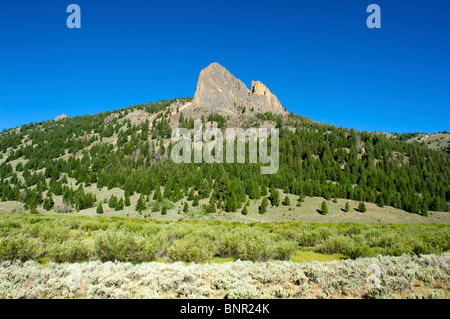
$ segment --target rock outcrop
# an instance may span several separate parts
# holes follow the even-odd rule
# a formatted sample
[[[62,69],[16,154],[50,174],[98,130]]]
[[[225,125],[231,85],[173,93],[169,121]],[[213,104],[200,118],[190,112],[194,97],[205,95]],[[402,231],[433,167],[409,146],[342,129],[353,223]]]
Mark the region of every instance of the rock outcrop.
[[[259,112],[271,112],[277,114],[283,114],[286,112],[277,98],[264,84],[258,81],[252,81],[251,90],[251,94],[250,98],[253,103],[256,107],[260,106]]]
[[[226,69],[218,63],[213,63],[201,71],[199,78],[195,95],[193,99],[191,109],[194,115],[206,115],[214,112],[232,118],[242,115],[244,108],[246,113],[260,113],[271,112],[275,114],[285,114],[286,112],[277,98],[265,85],[258,81],[253,81],[250,91],[243,82],[235,77]]]
[[[58,116],[53,120],[56,121],[60,121],[71,117],[67,116],[69,115],[63,114]]]

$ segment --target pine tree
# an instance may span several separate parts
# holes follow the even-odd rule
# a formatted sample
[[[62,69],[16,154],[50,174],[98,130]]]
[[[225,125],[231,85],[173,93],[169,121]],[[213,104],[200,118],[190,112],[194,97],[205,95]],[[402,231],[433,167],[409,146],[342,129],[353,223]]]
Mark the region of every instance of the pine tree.
[[[208,208],[207,209],[207,213],[215,213],[216,211],[215,198],[216,197],[212,196],[211,197]]]
[[[161,213],[161,215],[166,215],[167,213],[167,208],[164,204],[164,206],[162,206]]]
[[[264,184],[261,185],[261,190],[260,192],[261,196],[266,196],[268,195],[268,191],[266,185]]]
[[[54,207],[54,203],[51,193],[48,193],[47,197],[43,204],[43,208],[48,211],[49,211]]]
[[[377,203],[379,207],[383,208],[385,205],[384,198],[382,194],[379,194],[377,199]]]
[[[124,209],[124,202],[122,197],[116,204],[114,208],[115,210],[116,211],[120,211]]]
[[[194,192],[193,188],[191,188],[190,192],[188,194],[187,199],[188,201],[192,201],[193,200],[195,195]]]
[[[147,208],[145,202],[145,200],[142,194],[139,198],[136,205],[135,210],[140,213],[146,209]]]
[[[279,192],[276,188],[272,186],[270,189],[270,198],[269,198],[271,202],[272,206],[278,207],[280,203],[280,197]]]
[[[288,196],[285,196],[285,198],[282,203],[283,206],[290,206],[290,200]]]
[[[161,193],[160,188],[161,187],[157,186],[155,191],[153,195],[153,200],[160,201],[162,200],[162,196]]]
[[[228,212],[236,212],[237,206],[237,201],[236,196],[234,192],[231,192],[230,196],[226,199],[225,210]]]
[[[419,204],[419,199],[417,195],[412,195],[411,201],[410,203],[409,212],[414,214],[418,213],[420,209]]]
[[[259,207],[259,214],[263,214],[267,211],[267,207],[269,202],[267,198],[268,197],[263,197],[261,204]]]
[[[183,211],[184,213],[188,213],[188,204],[186,201],[184,204]]]
[[[194,198],[192,205],[193,207],[197,207],[199,204],[199,196],[197,195],[195,195]]]
[[[131,205],[130,196],[126,195],[125,196],[125,203],[124,203],[126,207],[132,206]]]
[[[428,205],[426,201],[423,201],[421,205],[421,215],[425,217],[428,217]]]
[[[433,202],[432,207],[431,207],[433,211],[441,211],[441,207],[440,198],[439,196],[436,196]]]
[[[347,212],[351,211],[350,210],[350,206],[349,202],[346,202],[344,211]]]
[[[103,214],[104,210],[103,212],[103,208],[102,203],[99,203],[97,207],[97,211],[96,209],[97,214]]]
[[[111,208],[115,208],[117,204],[118,201],[116,196],[114,195],[113,194],[110,198],[109,203],[108,201],[108,206]]]
[[[358,207],[358,211],[364,213],[365,213],[367,209],[366,208],[365,203],[362,201],[361,200]]]
[[[328,213],[328,208],[325,200],[324,202],[323,200],[320,211],[322,215],[327,215]]]
[[[247,206],[245,205],[242,211],[242,215],[247,215],[248,213]]]

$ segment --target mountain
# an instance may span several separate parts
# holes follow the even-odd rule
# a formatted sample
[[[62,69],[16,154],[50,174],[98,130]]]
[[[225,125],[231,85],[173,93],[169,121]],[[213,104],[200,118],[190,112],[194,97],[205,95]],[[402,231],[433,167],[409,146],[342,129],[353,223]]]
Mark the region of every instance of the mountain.
[[[450,193],[450,154],[409,141],[410,135],[394,136],[345,128],[314,122],[308,118],[286,112],[274,94],[260,82],[254,80],[249,88],[216,62],[201,71],[194,98],[181,98],[141,104],[93,115],[70,117],[62,116],[63,121],[48,121],[28,124],[0,132],[0,211],[23,210],[57,212],[81,212],[95,215],[96,207],[103,205],[104,214],[137,217],[146,216],[177,219],[187,210],[197,216],[227,212],[244,212],[238,216],[246,221],[256,221],[262,215],[277,219],[303,220],[308,213],[313,220],[324,198],[327,202],[330,212],[329,220],[350,220],[352,216],[341,212],[347,202],[357,207],[360,202],[366,202],[368,209],[358,220],[378,221],[380,209],[386,217],[398,212],[405,222],[412,220],[411,213],[422,221],[442,222],[447,216],[437,212],[449,211]],[[216,124],[220,129],[241,125],[248,127],[277,127],[279,131],[279,170],[273,175],[261,175],[261,163],[219,164],[196,163],[176,164],[169,158],[172,147],[171,135],[174,127],[194,128],[194,120],[200,118]]]

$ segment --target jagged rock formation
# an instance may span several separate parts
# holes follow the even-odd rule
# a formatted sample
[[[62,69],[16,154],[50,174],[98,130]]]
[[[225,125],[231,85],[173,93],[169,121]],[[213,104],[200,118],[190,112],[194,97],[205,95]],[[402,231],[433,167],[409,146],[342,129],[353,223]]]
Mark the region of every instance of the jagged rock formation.
[[[286,112],[277,98],[265,85],[258,81],[252,81],[251,90],[248,89],[244,83],[235,77],[226,69],[218,63],[213,63],[200,72],[196,92],[190,108],[192,111],[193,115],[206,115],[214,112],[232,118],[239,117],[243,112],[244,108],[246,113],[260,113],[271,112],[275,114],[285,114]]]
[[[277,98],[264,84],[258,81],[252,81],[250,98],[253,103],[255,107],[260,106],[263,108],[258,111],[265,112],[269,111],[276,114],[283,114],[286,112]]]
[[[64,114],[58,116],[53,120],[56,121],[60,121],[64,119],[70,118],[68,115]]]

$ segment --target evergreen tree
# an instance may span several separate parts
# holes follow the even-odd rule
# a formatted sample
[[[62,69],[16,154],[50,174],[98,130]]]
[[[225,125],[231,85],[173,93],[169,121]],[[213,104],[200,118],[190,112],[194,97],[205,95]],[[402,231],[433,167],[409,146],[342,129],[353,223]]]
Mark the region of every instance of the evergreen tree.
[[[211,196],[209,203],[209,205],[207,209],[207,213],[214,213],[216,212],[215,197],[213,196]]]
[[[166,215],[167,213],[167,206],[163,205],[161,211],[161,215]]]
[[[288,196],[285,196],[285,198],[282,203],[283,206],[290,206],[290,200]]]
[[[146,208],[145,200],[142,194],[139,198],[136,205],[135,210],[140,213],[145,210],[146,210],[147,206]]]
[[[248,214],[247,205],[245,205],[242,211],[242,215],[247,215]]]
[[[126,193],[125,197],[125,201],[124,203],[126,207],[127,207],[131,206],[130,195],[129,197]]]
[[[192,205],[193,207],[197,207],[199,204],[199,196],[197,195],[195,195],[194,198]]]
[[[237,206],[237,201],[236,196],[234,192],[232,192],[230,196],[226,199],[225,210],[228,212],[236,212]]]
[[[48,193],[47,197],[43,204],[43,208],[48,211],[49,211],[54,207],[54,203],[51,193]]]
[[[423,201],[421,207],[421,215],[425,217],[428,217],[428,205],[426,201]]]
[[[261,196],[266,196],[268,195],[268,191],[266,185],[264,184],[261,185],[261,190],[260,192]]]
[[[118,202],[118,200],[116,196],[114,195],[113,194],[110,198],[109,203],[108,201],[108,206],[111,208],[115,208]]]
[[[186,201],[184,204],[183,211],[184,213],[188,213],[188,208],[189,210],[188,205],[188,204]]]
[[[102,214],[104,213],[102,203],[99,203],[97,207],[97,211],[96,209],[97,214]]]
[[[366,208],[365,203],[362,201],[359,202],[358,211],[364,213],[365,213],[367,209]]]
[[[383,208],[385,205],[384,198],[382,194],[379,194],[377,198],[377,203],[379,207]]]
[[[419,199],[417,195],[413,194],[411,199],[410,206],[408,211],[415,214],[418,213],[419,213],[420,209],[419,205]]]
[[[349,212],[350,210],[350,206],[349,202],[346,202],[344,210],[345,212]]]
[[[267,207],[269,202],[267,198],[268,197],[263,197],[261,204],[259,207],[259,214],[263,214],[267,211]]]
[[[122,197],[116,204],[115,208],[114,206],[115,210],[116,211],[120,211],[124,209],[124,202]]]
[[[272,186],[270,189],[270,198],[269,198],[272,205],[273,206],[278,207],[280,203],[280,197],[279,192],[276,188]]]
[[[160,187],[156,187],[156,189],[153,195],[153,200],[157,201],[161,201],[162,199],[161,190],[160,192]]]
[[[327,215],[328,213],[328,208],[326,202],[327,201],[323,201],[321,205],[321,207],[320,211],[322,215]]]
[[[188,194],[187,199],[188,201],[192,201],[193,200],[195,195],[194,192],[193,188],[191,188],[190,192]]]

